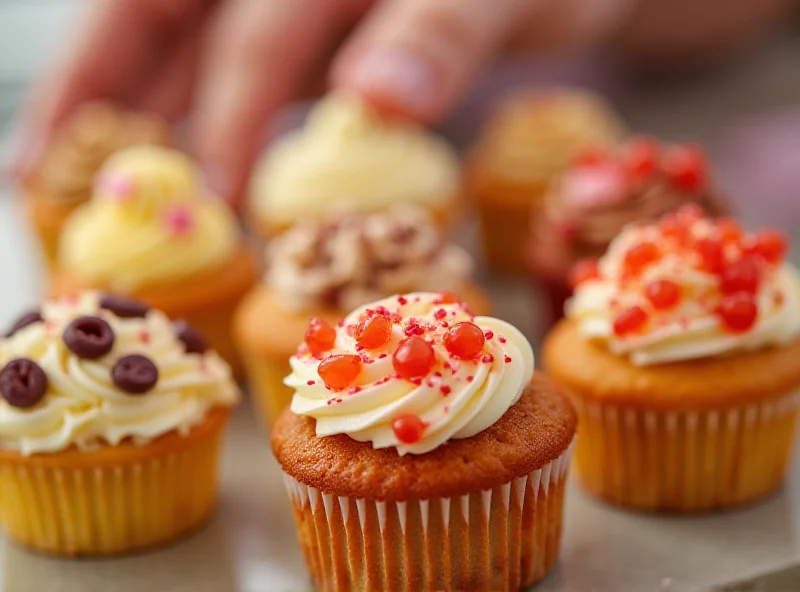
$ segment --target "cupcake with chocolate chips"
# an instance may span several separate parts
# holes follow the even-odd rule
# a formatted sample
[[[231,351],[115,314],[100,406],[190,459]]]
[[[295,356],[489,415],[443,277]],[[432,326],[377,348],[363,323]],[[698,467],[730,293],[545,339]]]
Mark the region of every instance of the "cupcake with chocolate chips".
[[[721,216],[728,210],[716,188],[702,147],[689,144],[664,145],[649,137],[633,137],[616,149],[586,151],[578,155],[570,167],[552,186],[546,197],[542,211],[533,218],[532,236],[528,244],[528,262],[534,278],[544,291],[546,309],[543,316],[552,324],[562,317],[564,304],[572,290],[572,284],[594,271],[597,259],[624,227],[632,223],[651,222],[686,205],[694,205],[713,218]]]
[[[568,402],[544,376],[535,374],[532,348],[519,331],[501,320],[470,315],[465,304],[435,293],[409,293],[362,306],[347,316],[329,339],[312,324],[306,341],[292,358],[287,383],[295,392],[290,409],[285,410],[272,428],[272,447],[285,477],[304,555],[317,589],[331,591],[386,590],[473,590],[516,591],[542,578],[553,566],[559,551],[564,491],[576,417]]]
[[[581,432],[576,451],[577,473],[583,485],[596,496],[624,506],[650,510],[697,511],[724,508],[757,500],[778,489],[785,478],[796,425],[800,371],[800,274],[784,260],[786,238],[774,231],[745,232],[735,221],[704,219],[696,208],[686,208],[656,224],[632,226],[614,240],[594,275],[581,282],[567,308],[567,319],[558,324],[544,343],[544,367],[573,400],[580,418]]]
[[[268,251],[268,268],[264,283],[246,297],[236,314],[235,332],[258,404],[266,423],[270,423],[289,402],[292,393],[281,382],[289,370],[288,361],[307,329],[309,318],[314,318],[318,332],[332,336],[336,322],[355,306],[396,293],[415,290],[444,291],[458,294],[478,313],[488,312],[488,300],[469,279],[472,262],[466,252],[446,241],[428,213],[414,206],[396,206],[383,213],[361,214],[353,212],[331,215],[320,221],[299,225],[273,241]]]
[[[135,147],[117,153],[106,162],[97,178],[93,198],[72,215],[63,230],[57,267],[52,274],[51,293],[61,295],[84,289],[105,290],[143,300],[175,319],[184,318],[204,333],[218,353],[238,370],[238,362],[230,331],[233,312],[240,299],[257,281],[257,261],[241,232],[235,216],[224,202],[203,192],[198,170],[193,162],[182,153],[157,147]]]
[[[71,212],[91,197],[94,178],[104,162],[113,152],[130,146],[146,144],[167,145],[171,144],[171,136],[166,124],[155,116],[130,111],[122,106],[111,103],[98,102],[82,105],[58,130],[29,177],[24,183],[27,210],[32,224],[39,237],[46,260],[50,265],[55,261],[59,235],[64,224]]]
[[[63,555],[102,555],[122,553],[165,543],[198,526],[211,512],[216,495],[218,454],[230,407],[239,397],[228,364],[207,348],[198,332],[184,323],[178,324],[140,302],[92,292],[85,292],[45,303],[41,309],[21,316],[0,341],[0,519],[14,541],[38,551]]]

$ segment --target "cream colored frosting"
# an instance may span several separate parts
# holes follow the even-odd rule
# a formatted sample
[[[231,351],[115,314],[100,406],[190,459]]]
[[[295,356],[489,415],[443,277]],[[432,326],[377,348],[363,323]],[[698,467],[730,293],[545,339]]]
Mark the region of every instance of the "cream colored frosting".
[[[200,184],[198,171],[189,158],[179,152],[152,146],[140,146],[118,152],[107,161],[97,177],[93,199],[75,212],[66,223],[61,239],[59,257],[61,264],[71,272],[94,284],[125,291],[148,285],[177,281],[195,274],[212,271],[222,266],[235,254],[240,238],[239,228],[235,217],[226,204],[212,196],[205,195]]]
[[[626,356],[637,366],[703,358],[759,349],[771,345],[782,345],[800,337],[800,276],[795,268],[787,263],[764,266],[762,279],[756,298],[759,313],[755,325],[747,332],[735,333],[725,329],[716,312],[721,296],[718,276],[698,267],[698,255],[690,251],[675,249],[661,233],[657,225],[631,226],[612,242],[608,252],[600,261],[600,278],[580,285],[567,307],[567,315],[579,322],[581,332],[588,338],[605,342],[613,353]],[[654,241],[664,246],[666,254],[657,262],[646,268],[640,279],[623,281],[623,258],[632,245],[643,240]],[[679,305],[666,311],[655,311],[643,295],[643,285],[659,278],[669,280],[679,284],[683,295]],[[644,331],[618,337],[613,330],[614,317],[622,310],[631,306],[640,306],[652,316]],[[706,219],[699,219],[691,227],[691,235],[697,238],[714,236],[714,223]],[[737,248],[729,245],[727,253],[729,259],[737,256]]]
[[[273,225],[288,225],[307,218],[315,218],[333,209],[344,207],[357,211],[376,211],[397,203],[414,203],[437,209],[452,200],[458,191],[459,169],[457,158],[451,148],[442,140],[411,123],[383,118],[353,97],[334,95],[325,99],[313,109],[304,128],[288,135],[274,144],[266,153],[256,170],[252,190],[253,209]]]
[[[202,421],[212,407],[234,405],[239,395],[228,365],[212,351],[201,354],[187,353],[168,318],[161,312],[150,310],[144,318],[120,318],[98,306],[99,293],[86,292],[79,295],[45,303],[41,310],[43,321],[28,325],[0,343],[0,366],[19,357],[32,358],[42,369],[48,378],[48,389],[43,399],[33,408],[16,408],[0,398],[0,446],[26,454],[59,452],[75,445],[81,448],[90,448],[100,443],[115,445],[127,437],[143,443],[174,430],[184,433]],[[94,360],[79,358],[66,347],[62,337],[64,330],[73,319],[86,315],[97,316],[108,322],[116,337],[110,354]],[[111,368],[121,357],[133,353],[145,355],[158,367],[159,379],[153,390],[141,395],[130,395],[116,387],[111,378]]]
[[[351,313],[338,328],[334,348],[325,355],[348,354],[362,355],[362,371],[349,390],[338,392],[329,390],[317,374],[320,360],[301,350],[290,360],[292,371],[284,383],[296,391],[290,408],[294,413],[315,418],[317,436],[346,434],[356,440],[371,442],[375,448],[395,447],[399,455],[427,453],[451,439],[469,438],[493,425],[520,397],[533,376],[534,358],[530,344],[518,330],[504,321],[488,317],[473,317],[462,303],[441,304],[441,294],[411,293],[401,297],[395,296],[360,308]],[[417,383],[398,378],[393,368],[392,355],[406,335],[406,330],[413,321],[425,328],[425,336],[432,341],[437,360],[430,374]],[[389,342],[378,350],[360,351],[351,333],[367,310],[381,310],[380,306],[396,317]],[[450,355],[443,343],[445,332],[458,322],[472,322],[489,334],[482,353],[476,360],[459,360]],[[416,414],[426,425],[421,439],[412,445],[399,441],[392,428],[393,419],[408,413]]]
[[[386,211],[368,214],[350,213],[329,216],[319,221],[310,220],[293,228],[275,239],[268,249],[268,268],[266,282],[286,310],[300,311],[331,307],[346,311],[391,294],[413,291],[458,292],[468,280],[472,267],[471,257],[461,248],[447,243],[429,214],[422,208],[410,205],[395,205]]]

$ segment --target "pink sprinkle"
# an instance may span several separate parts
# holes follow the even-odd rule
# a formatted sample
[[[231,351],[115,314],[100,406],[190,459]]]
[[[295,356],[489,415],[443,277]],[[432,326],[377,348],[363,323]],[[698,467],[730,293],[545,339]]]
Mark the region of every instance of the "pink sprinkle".
[[[355,385],[357,386],[353,386],[348,389],[348,394],[352,395],[356,394],[362,390],[361,386]]]
[[[482,357],[482,362],[485,363],[493,363],[494,359],[493,355],[489,354],[487,354]]]
[[[512,358],[510,356],[506,355],[504,359],[505,363],[509,363],[512,362]]]
[[[448,407],[450,406],[445,406],[443,410],[444,410],[444,413],[449,413],[450,408]]]
[[[383,353],[378,356],[378,359],[382,359],[387,357],[387,354],[385,353]]]
[[[447,385],[441,385],[440,390],[445,397],[451,393],[451,387]]]
[[[457,312],[455,311],[451,311],[451,316],[456,316]]]
[[[417,386],[421,386],[422,381],[421,380],[420,378],[414,378],[409,381],[411,382]]]
[[[429,388],[434,388],[434,383],[430,380],[426,383]]]
[[[182,205],[174,205],[165,211],[163,215],[163,221],[167,228],[173,235],[182,236],[189,234],[194,226],[194,217],[192,212],[186,207]]]
[[[126,201],[130,198],[134,188],[134,181],[130,176],[117,173],[116,174],[106,172],[97,179],[97,185],[98,189],[103,195],[107,199],[118,202],[122,202]]]
[[[150,335],[148,332],[144,330],[140,333],[139,338],[142,343],[149,344],[151,339]]]
[[[494,334],[491,330],[487,330],[484,335],[486,340],[490,340],[493,339],[494,335]]]
[[[447,314],[447,310],[446,312],[443,308],[439,308],[434,314],[434,316],[437,320],[441,320],[445,318]]]
[[[400,305],[406,305],[408,302],[408,300],[403,296],[398,296],[397,300]]]
[[[337,323],[336,323],[338,327],[343,327],[345,323],[345,319],[343,318],[339,318],[341,319],[338,319]]]
[[[414,299],[414,301],[415,303],[419,303],[421,299],[419,296],[416,296]]]
[[[470,383],[474,381],[474,376],[468,376],[466,381]]]
[[[499,336],[498,339],[501,343],[506,343],[507,341],[507,339],[505,337],[501,336]]]
[[[78,294],[73,292],[74,293],[69,293],[64,296],[63,299],[64,302],[69,305],[75,305],[77,304],[79,300],[79,296]]]
[[[315,385],[316,381],[314,380],[308,380],[307,383],[307,385],[311,386]]]

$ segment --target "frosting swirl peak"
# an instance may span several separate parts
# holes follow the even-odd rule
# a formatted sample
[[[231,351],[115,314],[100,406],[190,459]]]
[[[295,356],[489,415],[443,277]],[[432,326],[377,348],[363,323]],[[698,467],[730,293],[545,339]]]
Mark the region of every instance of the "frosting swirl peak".
[[[399,454],[424,454],[444,444],[449,440],[468,438],[490,427],[517,401],[533,376],[534,360],[531,346],[516,328],[498,319],[472,316],[464,305],[448,294],[412,293],[385,299],[357,309],[344,319],[335,330],[335,338],[321,349],[313,336],[326,334],[313,322],[306,342],[291,359],[292,373],[284,382],[296,391],[290,408],[294,413],[315,418],[317,436],[346,434],[356,440],[372,442],[375,448],[395,447]],[[376,327],[387,330],[382,334]]]

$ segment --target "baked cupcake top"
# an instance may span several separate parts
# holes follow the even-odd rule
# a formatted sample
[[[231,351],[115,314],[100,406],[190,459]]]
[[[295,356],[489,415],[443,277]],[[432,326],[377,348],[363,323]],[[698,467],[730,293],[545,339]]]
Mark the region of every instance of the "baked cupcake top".
[[[516,402],[530,382],[534,366],[533,352],[528,342],[516,328],[496,318],[474,316],[451,294],[411,293],[385,299],[356,309],[334,328],[320,319],[312,319],[304,342],[290,361],[292,372],[285,380],[285,384],[295,390],[291,412],[315,418],[317,437],[345,434],[358,441],[371,442],[375,449],[394,447],[400,455],[428,453],[452,439],[469,438],[489,428]]]
[[[138,301],[95,292],[84,292],[45,303],[41,308],[21,316],[0,342],[0,447],[18,451],[24,455],[57,452],[71,447],[90,448],[101,443],[115,445],[128,438],[143,443],[174,430],[184,433],[200,422],[213,407],[233,405],[238,399],[238,391],[226,363],[207,347],[202,336],[183,321],[172,322],[163,314]]]
[[[552,186],[546,197],[543,211],[534,221],[531,255],[537,271],[550,275],[565,275],[570,266],[580,259],[602,255],[610,243],[626,225],[636,222],[652,222],[686,204],[695,204],[714,217],[725,214],[724,202],[715,190],[704,151],[698,146],[687,144],[662,145],[650,137],[633,137],[618,148],[605,150],[593,149],[579,154],[570,167]]]
[[[329,215],[319,221],[309,220],[295,227],[273,240],[268,250],[268,268],[266,283],[274,291],[282,306],[288,310],[335,309],[346,311],[392,294],[414,291],[458,291],[467,280],[472,268],[472,259],[464,250],[447,242],[427,211],[414,205],[394,205],[384,212],[370,213],[342,212]]]
[[[167,145],[171,143],[171,136],[166,124],[155,116],[133,112],[121,106],[110,103],[94,102],[83,104],[57,131],[36,170],[35,182],[44,197],[66,201],[81,201],[90,197],[95,175],[107,157],[116,151],[137,144]]]
[[[659,223],[631,226],[612,242],[608,252],[596,266],[583,265],[582,280],[567,307],[567,316],[575,319],[584,337],[606,343],[612,353],[628,357],[636,366],[703,358],[784,345],[800,337],[800,277],[796,269],[784,260],[787,244],[785,236],[773,230],[746,233],[736,222],[725,218],[717,222],[703,217],[700,208],[686,206],[676,214],[666,216]]]
[[[200,273],[211,272],[219,268],[235,254],[240,242],[239,227],[234,215],[223,201],[203,192],[195,164],[183,153],[154,146],[136,146],[117,153],[107,160],[96,179],[93,199],[73,213],[64,227],[60,243],[59,262],[66,270],[93,284],[124,292],[146,285],[174,282]]]
[[[563,170],[578,153],[589,147],[604,147],[615,143],[622,135],[624,126],[608,105],[596,95],[582,90],[562,88],[526,93],[514,97],[502,104],[487,124],[485,133],[479,142],[477,153],[482,166],[505,178],[536,182],[546,181]]]
[[[409,122],[384,118],[353,97],[334,95],[323,100],[312,110],[304,127],[277,141],[266,153],[256,170],[252,187],[252,199],[255,212],[277,226],[287,225],[309,218],[315,218],[338,206],[346,206],[355,211],[376,211],[397,203],[414,203],[436,208],[448,203],[457,194],[460,174],[457,159],[452,149],[441,139]]]

